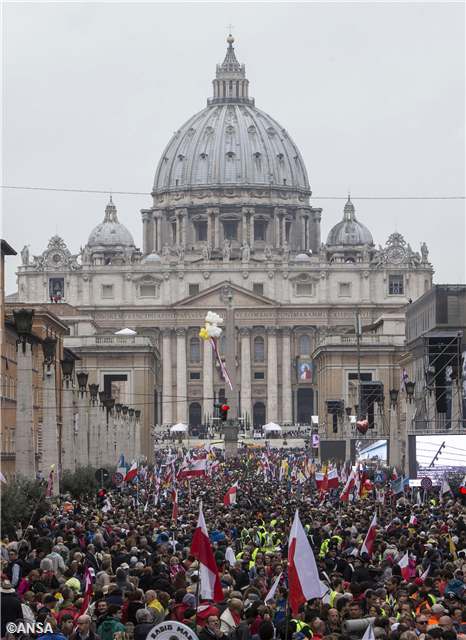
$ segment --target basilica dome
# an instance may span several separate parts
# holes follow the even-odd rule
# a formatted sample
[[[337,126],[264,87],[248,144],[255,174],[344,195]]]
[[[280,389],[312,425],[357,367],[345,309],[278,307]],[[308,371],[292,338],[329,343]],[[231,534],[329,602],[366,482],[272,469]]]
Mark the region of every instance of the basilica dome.
[[[117,210],[110,196],[110,201],[106,208],[105,213],[104,221],[95,227],[89,236],[88,243],[88,247],[103,246],[125,246],[134,247],[134,241],[130,232],[123,224],[119,223],[117,216]]]
[[[327,245],[333,246],[350,245],[362,245],[366,244],[373,245],[373,238],[368,228],[357,220],[355,214],[355,209],[349,197],[344,209],[344,215],[342,220],[330,230],[327,240]]]
[[[291,189],[302,189],[309,192],[309,184],[304,163],[297,146],[283,127],[269,115],[254,106],[254,99],[249,97],[249,83],[245,76],[245,67],[237,62],[232,44],[234,40],[231,35],[227,41],[229,45],[224,62],[218,66],[214,82],[214,97],[208,100],[208,106],[192,117],[175,133],[163,153],[156,172],[153,188],[154,192],[185,187],[213,187],[217,185],[273,186]]]

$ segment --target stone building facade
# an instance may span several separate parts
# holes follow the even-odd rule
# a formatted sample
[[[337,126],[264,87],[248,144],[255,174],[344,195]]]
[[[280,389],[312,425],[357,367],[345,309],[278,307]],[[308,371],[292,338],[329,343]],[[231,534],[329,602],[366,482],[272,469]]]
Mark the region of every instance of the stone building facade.
[[[258,425],[270,420],[284,424],[307,423],[318,410],[318,397],[325,398],[329,392],[313,374],[312,355],[327,337],[344,334],[353,327],[355,312],[359,307],[365,325],[373,325],[380,317],[419,297],[432,286],[433,271],[425,244],[416,252],[398,231],[376,248],[370,230],[357,220],[355,209],[349,197],[340,222],[333,227],[325,243],[321,237],[321,208],[312,205],[312,195],[303,158],[287,131],[267,113],[258,109],[250,95],[244,65],[238,63],[230,35],[225,61],[217,66],[212,95],[205,108],[189,119],[173,136],[161,156],[154,179],[151,206],[142,210],[143,246],[139,251],[129,230],[119,222],[116,206],[111,197],[102,222],[93,230],[79,255],[70,254],[63,239],[55,236],[41,256],[31,257],[24,251],[18,273],[17,303],[63,300],[96,323],[86,325],[90,334],[111,335],[126,326],[153,340],[155,363],[154,403],[143,406],[148,415],[141,433],[145,454],[150,454],[149,424],[169,426],[179,421],[197,425],[213,412],[214,399],[231,396],[209,346],[197,337],[209,309],[224,315],[228,306],[235,309],[234,359],[226,365],[236,368],[237,387],[234,391],[239,417]],[[226,339],[220,341],[221,354],[226,355]],[[79,353],[85,358],[85,345]],[[131,403],[138,406],[136,394]]]

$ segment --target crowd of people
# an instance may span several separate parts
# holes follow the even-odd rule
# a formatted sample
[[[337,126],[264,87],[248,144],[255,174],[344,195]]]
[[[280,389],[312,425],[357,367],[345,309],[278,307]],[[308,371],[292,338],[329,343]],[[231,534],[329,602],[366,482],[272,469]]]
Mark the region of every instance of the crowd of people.
[[[147,477],[136,490],[133,485],[111,490],[105,510],[98,510],[94,494],[73,502],[68,495],[52,501],[48,514],[31,523],[18,523],[17,531],[3,532],[1,544],[1,639],[24,640],[41,637],[52,640],[144,640],[155,626],[169,619],[187,625],[200,640],[305,640],[354,640],[363,636],[365,626],[350,623],[368,618],[376,640],[466,640],[466,507],[448,494],[441,499],[431,496],[426,504],[416,504],[406,496],[391,504],[378,503],[371,491],[342,502],[318,491],[311,476],[298,484],[273,466],[282,469],[281,454],[302,469],[304,454],[295,449],[269,456],[266,470],[247,452],[222,462],[213,475],[164,481],[163,473],[172,454],[159,452],[156,462],[162,481]],[[314,556],[321,581],[329,588],[326,595],[303,603],[296,612],[289,609],[290,580],[288,551],[290,531],[296,508]],[[190,553],[201,503],[224,598],[221,602],[203,601],[199,558]],[[372,554],[360,550],[377,510],[378,517]],[[236,481],[238,485],[236,504],[225,506],[223,497]],[[35,633],[20,623],[47,623],[48,633]],[[409,579],[404,578],[398,562],[409,552]],[[87,575],[92,575],[92,598],[84,611]],[[174,481],[177,489],[177,517],[171,497]]]

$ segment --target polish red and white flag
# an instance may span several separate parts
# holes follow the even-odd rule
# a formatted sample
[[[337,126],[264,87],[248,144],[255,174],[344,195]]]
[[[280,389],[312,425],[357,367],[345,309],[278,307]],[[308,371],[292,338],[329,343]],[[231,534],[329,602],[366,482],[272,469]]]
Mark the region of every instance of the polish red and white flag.
[[[377,514],[376,512],[373,518],[369,529],[367,533],[361,549],[361,554],[365,552],[368,553],[372,560],[373,549],[376,529],[377,518]]]
[[[290,606],[295,617],[297,616],[300,605],[311,599],[323,597],[328,589],[319,578],[319,574],[313,552],[311,548],[299,518],[299,511],[296,510],[295,516],[290,535],[288,556],[289,562]]]
[[[225,506],[235,505],[236,503],[237,490],[238,486],[238,482],[236,482],[227,492],[224,497],[224,498],[223,502]]]
[[[138,470],[138,462],[134,460],[131,466],[124,479],[125,483],[126,482],[130,481],[137,476]]]
[[[408,583],[409,583],[409,557],[408,552],[406,552],[402,559],[398,562],[398,566],[400,567],[402,576],[404,580]]]
[[[201,476],[206,474],[206,458],[204,457],[202,458],[192,459],[188,465],[183,467],[178,474],[177,478]]]
[[[178,510],[178,492],[176,489],[172,489],[172,494],[173,510],[172,519],[176,521],[177,520]]]
[[[212,549],[203,514],[202,505],[201,501],[199,512],[198,522],[191,548],[191,554],[199,561],[200,569],[200,579],[201,585],[200,594],[203,599],[210,600],[214,602],[222,602],[224,597],[218,573],[218,570]]]

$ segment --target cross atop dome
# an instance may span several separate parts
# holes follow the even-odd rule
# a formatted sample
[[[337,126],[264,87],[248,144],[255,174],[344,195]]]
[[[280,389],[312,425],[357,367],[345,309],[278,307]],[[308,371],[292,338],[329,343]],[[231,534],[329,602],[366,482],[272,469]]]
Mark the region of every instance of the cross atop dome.
[[[234,37],[230,34],[227,39],[228,46],[225,58],[222,64],[217,64],[216,71],[216,77],[213,81],[214,97],[208,100],[208,105],[214,104],[233,103],[254,104],[254,99],[249,97],[248,93],[249,87],[249,82],[246,78],[245,71],[245,65],[238,62],[233,45],[234,41]]]

